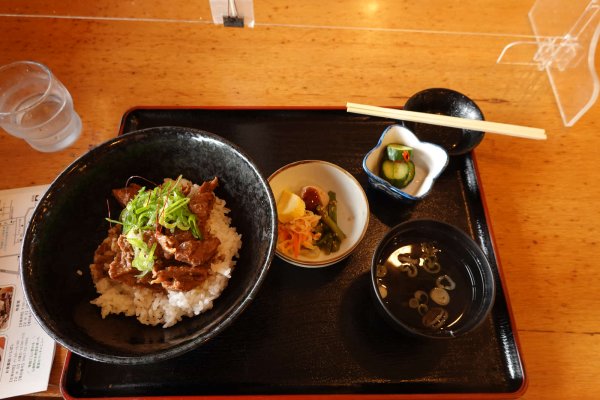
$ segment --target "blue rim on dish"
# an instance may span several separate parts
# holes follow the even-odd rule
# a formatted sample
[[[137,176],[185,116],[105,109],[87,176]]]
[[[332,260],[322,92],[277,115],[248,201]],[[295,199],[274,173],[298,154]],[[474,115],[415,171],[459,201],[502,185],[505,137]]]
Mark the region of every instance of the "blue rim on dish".
[[[413,203],[418,201],[427,195],[431,190],[435,181],[445,169],[449,161],[448,155],[442,147],[436,144],[420,141],[418,137],[404,126],[395,124],[386,128],[378,140],[377,145],[368,152],[363,159],[362,164],[363,169],[367,175],[369,183],[376,189],[385,193],[398,200],[408,203]],[[424,192],[417,195],[410,194],[405,190],[395,187],[381,177],[375,172],[370,169],[367,164],[369,159],[375,152],[382,151],[382,146],[385,138],[393,129],[401,130],[402,134],[405,135],[410,143],[402,143],[411,146],[418,145],[414,149],[419,149],[425,153],[430,153],[439,158],[443,161],[437,163],[436,171],[428,171],[426,175],[427,183],[429,186]],[[380,165],[381,159],[378,159],[376,164]]]

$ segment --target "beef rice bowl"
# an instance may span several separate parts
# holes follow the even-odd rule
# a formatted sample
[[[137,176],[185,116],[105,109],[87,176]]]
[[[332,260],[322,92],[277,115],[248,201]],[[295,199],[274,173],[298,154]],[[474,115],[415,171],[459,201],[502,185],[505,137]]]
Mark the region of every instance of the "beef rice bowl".
[[[118,220],[109,220],[112,224],[106,237],[94,253],[94,260],[90,267],[91,275],[99,296],[91,302],[100,307],[103,318],[110,314],[122,314],[136,317],[142,324],[172,326],[185,316],[192,317],[212,308],[213,302],[225,288],[233,270],[241,243],[241,238],[231,223],[225,201],[214,194],[218,177],[198,185],[180,177],[176,180],[165,179],[164,183],[150,190],[135,183],[111,191],[123,209]]]

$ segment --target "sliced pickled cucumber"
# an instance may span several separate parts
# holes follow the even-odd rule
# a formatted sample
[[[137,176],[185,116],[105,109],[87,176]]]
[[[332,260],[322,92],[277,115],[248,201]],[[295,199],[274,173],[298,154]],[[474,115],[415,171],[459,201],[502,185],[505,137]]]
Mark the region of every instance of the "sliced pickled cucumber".
[[[381,176],[387,181],[391,183],[395,179],[394,176],[394,162],[390,160],[384,160],[382,164],[381,171]]]
[[[414,164],[402,161],[398,161],[384,160],[382,164],[381,174],[384,179],[394,186],[400,188],[404,187],[412,180],[411,173],[414,178]]]
[[[408,161],[412,159],[413,148],[400,144],[395,143],[391,144],[388,144],[386,148],[387,154],[387,159],[394,161]]]
[[[408,161],[407,163],[409,168],[409,170],[406,181],[404,183],[404,187],[411,183],[414,178],[415,174],[415,166],[413,162],[412,161]]]

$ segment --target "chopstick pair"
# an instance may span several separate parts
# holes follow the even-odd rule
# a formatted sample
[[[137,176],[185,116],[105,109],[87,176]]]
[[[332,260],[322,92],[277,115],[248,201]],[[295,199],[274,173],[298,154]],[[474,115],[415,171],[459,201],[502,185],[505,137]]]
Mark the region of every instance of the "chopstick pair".
[[[545,140],[547,137],[544,129],[494,122],[468,119],[456,117],[395,109],[352,103],[347,103],[347,112],[401,120],[457,128],[494,133],[523,138],[537,140]]]

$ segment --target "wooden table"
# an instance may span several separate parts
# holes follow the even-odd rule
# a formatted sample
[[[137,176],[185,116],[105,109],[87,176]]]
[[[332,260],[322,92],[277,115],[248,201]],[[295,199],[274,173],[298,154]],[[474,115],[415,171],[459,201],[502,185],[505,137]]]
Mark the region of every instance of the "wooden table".
[[[546,128],[549,140],[541,142],[488,134],[476,154],[502,268],[516,322],[529,383],[525,398],[540,399],[600,398],[600,297],[596,275],[600,230],[600,188],[596,174],[600,167],[599,105],[594,106],[573,128],[563,126],[547,76],[533,67],[495,63],[504,45],[532,35],[526,15],[534,1],[441,1],[419,2],[390,0],[333,2],[319,1],[267,0],[255,2],[256,25],[253,29],[226,28],[212,24],[207,1],[170,0],[82,2],[6,1],[0,3],[0,65],[19,59],[33,59],[47,64],[70,90],[85,127],[81,138],[68,150],[47,154],[36,152],[22,140],[0,133],[1,189],[49,183],[68,163],[103,141],[116,135],[123,112],[134,106],[344,106],[347,101],[378,105],[402,106],[408,97],[426,87],[447,87],[465,93],[479,104],[488,120]],[[48,391],[38,396],[60,396],[59,379],[67,350],[58,346]]]

